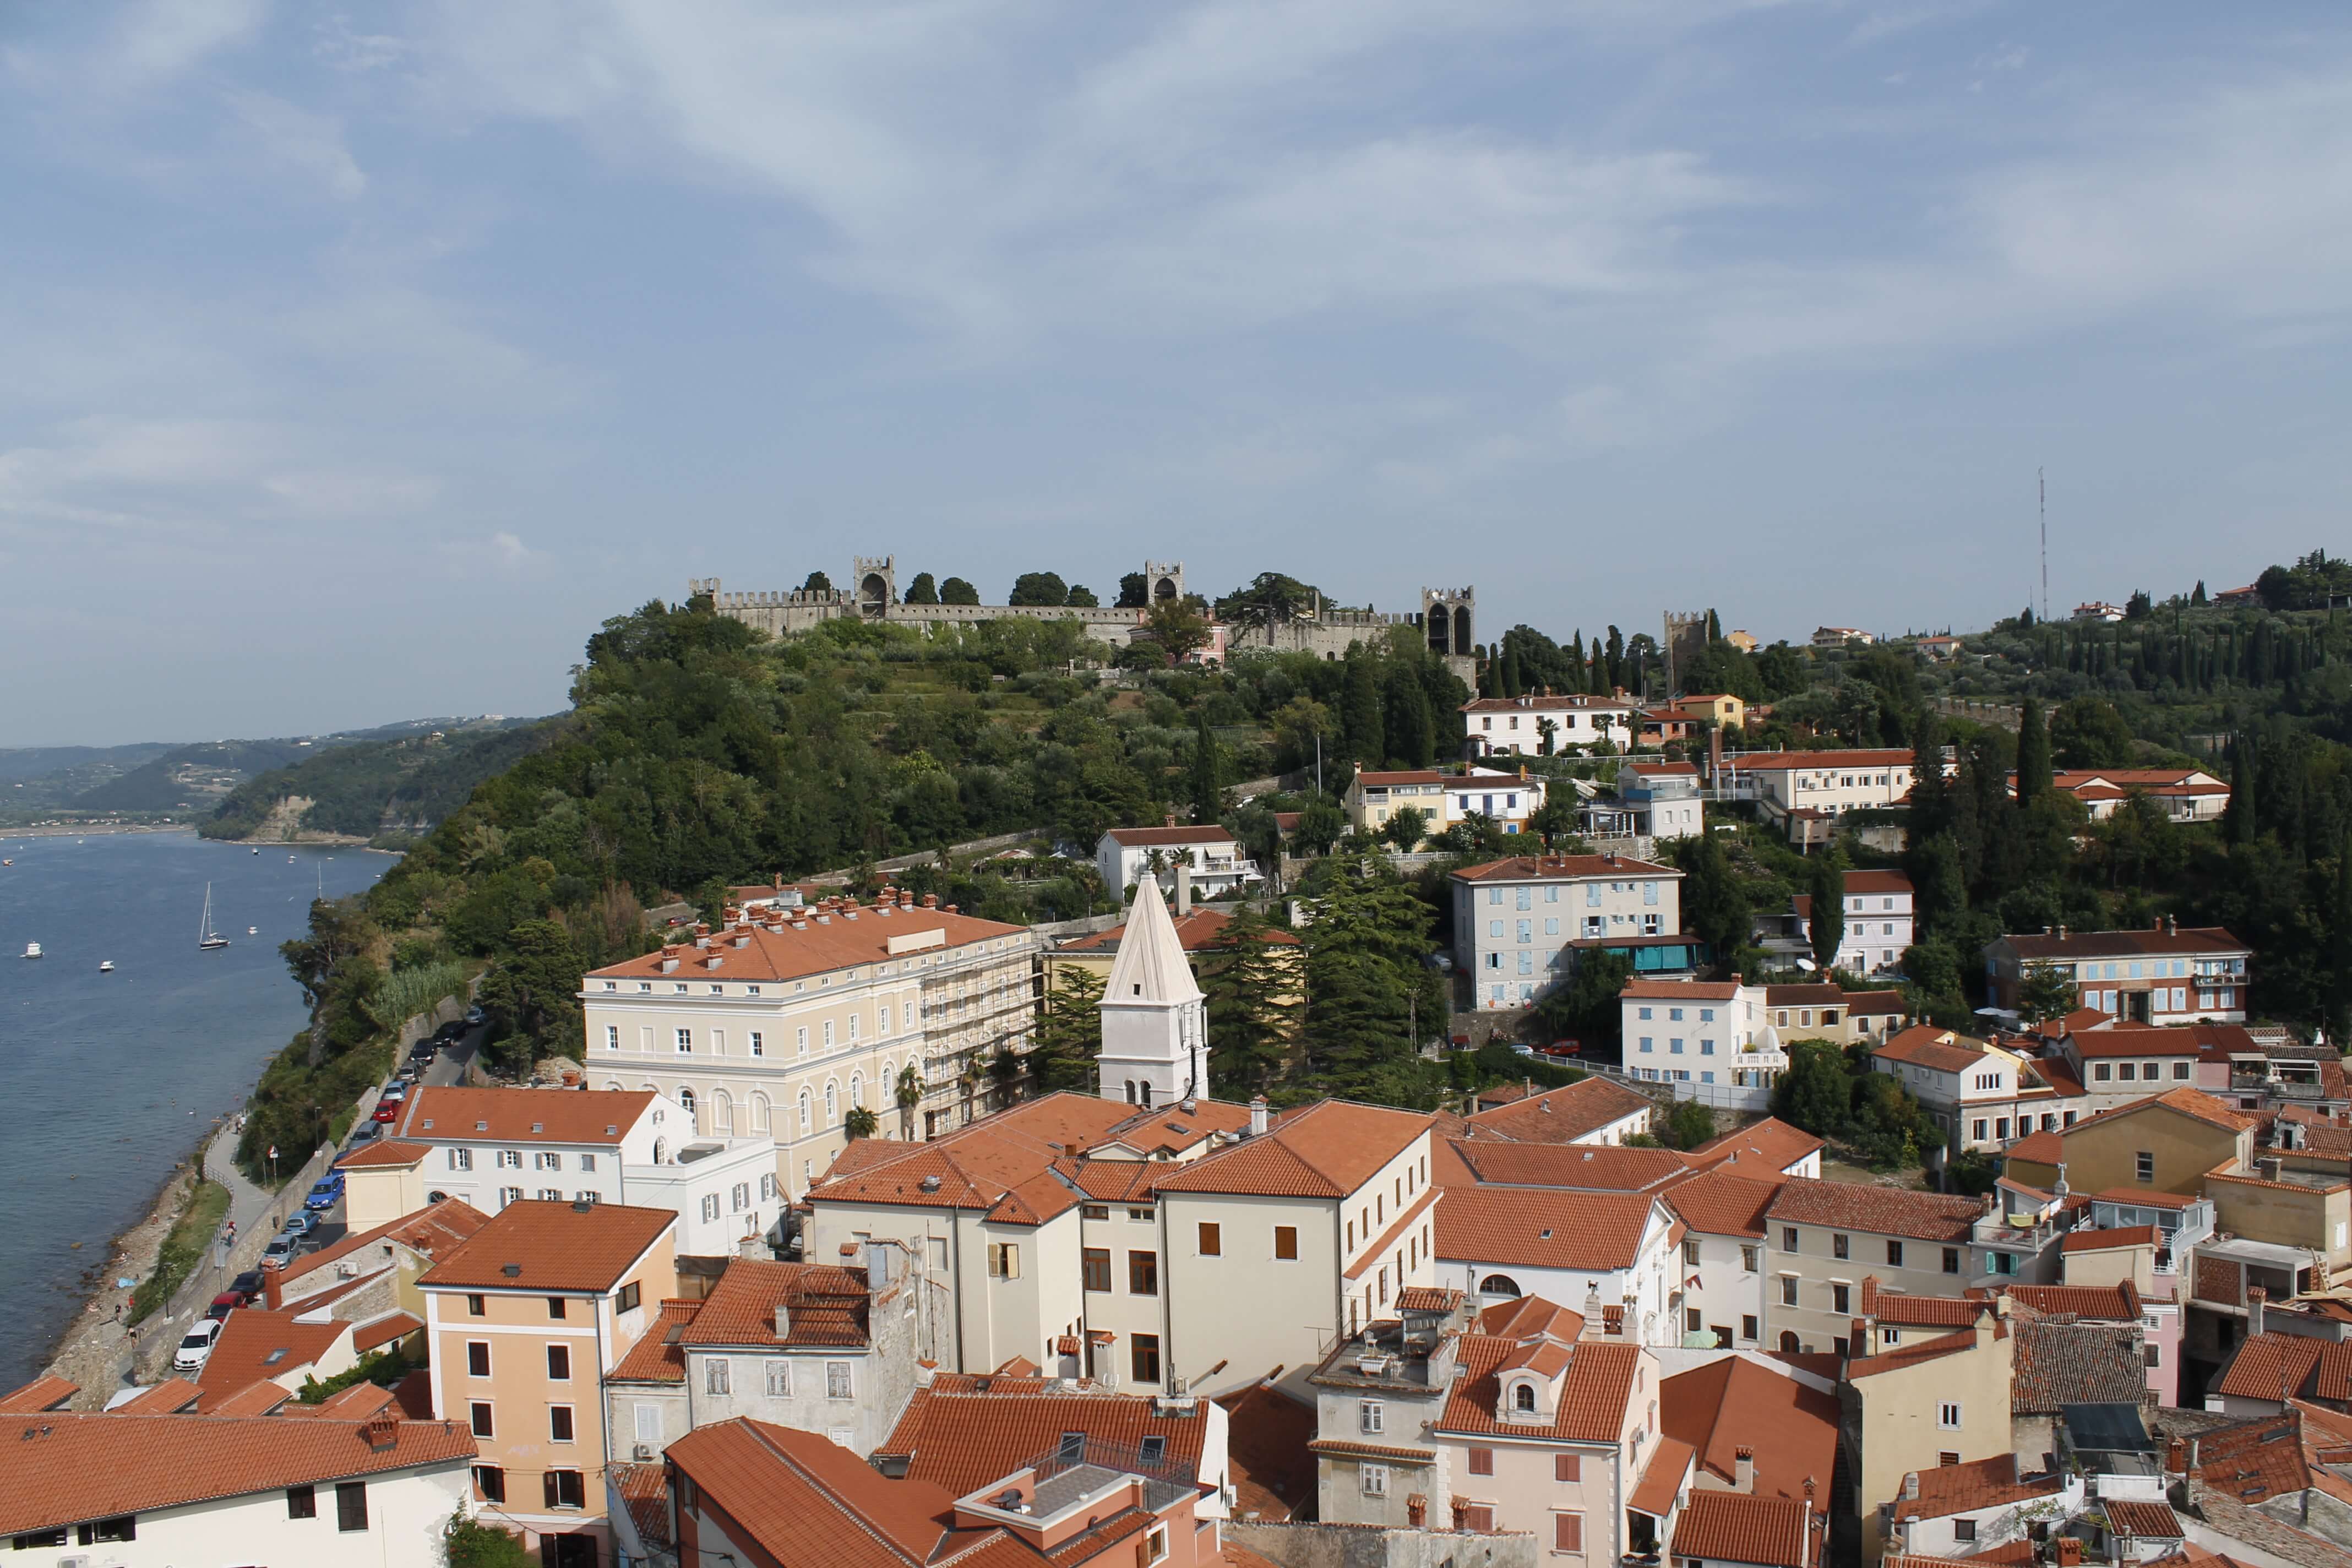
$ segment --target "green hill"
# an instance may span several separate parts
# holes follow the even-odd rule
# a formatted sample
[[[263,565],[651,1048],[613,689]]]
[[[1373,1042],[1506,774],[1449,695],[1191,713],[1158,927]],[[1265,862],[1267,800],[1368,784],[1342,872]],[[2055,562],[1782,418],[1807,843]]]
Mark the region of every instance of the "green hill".
[[[257,835],[283,837],[289,830],[394,840],[428,831],[468,797],[477,786],[547,742],[561,720],[476,721],[475,727],[437,729],[389,740],[361,740],[316,750],[253,775],[230,790],[200,830],[205,837],[240,841]],[[285,807],[296,801],[310,802],[289,819]]]

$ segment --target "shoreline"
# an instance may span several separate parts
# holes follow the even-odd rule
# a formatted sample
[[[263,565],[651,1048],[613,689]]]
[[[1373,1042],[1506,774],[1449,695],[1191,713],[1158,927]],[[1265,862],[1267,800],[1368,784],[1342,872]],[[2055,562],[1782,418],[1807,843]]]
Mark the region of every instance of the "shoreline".
[[[17,838],[109,836],[148,834],[196,833],[198,828],[193,824],[110,824],[25,826],[0,828],[0,840]]]
[[[108,1308],[112,1303],[127,1313],[133,1292],[157,1268],[163,1243],[177,1218],[195,1181],[201,1179],[206,1150],[228,1125],[226,1118],[217,1121],[163,1181],[142,1215],[109,1240],[104,1262],[89,1271],[97,1276],[86,1291],[81,1308],[59,1330],[43,1363],[44,1374],[62,1376],[80,1387],[74,1408],[98,1408],[121,1385],[121,1366],[125,1352],[134,1350],[137,1329],[127,1330]],[[147,1327],[163,1317],[160,1311],[148,1320]],[[124,1278],[133,1281],[128,1288],[115,1282]]]

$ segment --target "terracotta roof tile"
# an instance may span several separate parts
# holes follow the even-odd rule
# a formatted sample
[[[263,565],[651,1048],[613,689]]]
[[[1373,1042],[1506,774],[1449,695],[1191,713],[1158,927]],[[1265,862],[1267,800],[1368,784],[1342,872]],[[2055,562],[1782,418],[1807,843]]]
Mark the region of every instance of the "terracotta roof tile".
[[[2020,1479],[2014,1454],[2001,1454],[1989,1458],[1917,1471],[1917,1497],[1895,1499],[1894,1517],[1899,1521],[1944,1517],[2055,1494],[2063,1484],[2057,1476]]]
[[[2173,932],[2151,929],[2097,932],[2071,932],[2062,937],[2055,934],[2011,934],[2001,938],[2024,960],[2076,960],[2149,954],[2179,955],[2216,953],[2247,955],[2252,950],[2223,928],[2181,928]]]
[[[2138,1026],[2089,1031],[2071,1037],[2075,1052],[2088,1059],[2153,1057],[2158,1058],[2189,1057],[2202,1055],[2198,1031],[2190,1027]]]
[[[670,1545],[670,1502],[667,1469],[663,1464],[622,1462],[610,1465],[607,1472],[614,1489],[621,1494],[640,1540],[650,1547]]]
[[[1816,1225],[1877,1235],[1941,1242],[1967,1240],[1983,1205],[1972,1199],[1820,1180],[1793,1179],[1781,1185],[1768,1212],[1768,1218],[1781,1223]]]
[[[403,1168],[421,1163],[432,1152],[428,1145],[388,1139],[377,1141],[343,1155],[334,1162],[337,1169]]]
[[[1735,1000],[1740,988],[1738,983],[1632,977],[1625,981],[1619,994],[1621,999],[1725,1003]]]
[[[1675,1557],[1769,1565],[1773,1568],[1810,1568],[1820,1563],[1824,1518],[1809,1508],[1804,1499],[1768,1498],[1715,1489],[1693,1490],[1675,1527],[1673,1542]]]
[[[1691,1444],[1661,1434],[1653,1446],[1637,1483],[1627,1497],[1627,1508],[1664,1519],[1674,1512],[1676,1499],[1686,1483],[1695,1455]]]
[[[1844,1375],[1847,1381],[1899,1371],[1949,1355],[1966,1353],[1977,1346],[1973,1328],[1931,1339],[1885,1349],[1874,1348],[1867,1358],[1848,1360]]]
[[[2017,1322],[2011,1329],[2016,1342],[2011,1397],[2013,1415],[2055,1415],[2065,1404],[2137,1403],[2152,1397],[2147,1386],[2141,1332],[2137,1321],[2127,1324],[2044,1320]]]
[[[911,1456],[907,1478],[938,1487],[952,1498],[967,1495],[1058,1447],[1065,1433],[1081,1433],[1118,1463],[1130,1464],[1147,1436],[1164,1439],[1167,1465],[1194,1479],[1214,1479],[1199,1476],[1207,1418],[1204,1401],[1184,1415],[1160,1414],[1156,1401],[1149,1396],[1100,1393],[950,1392],[935,1387],[917,1390],[879,1453]]]
[[[1614,1442],[1621,1435],[1641,1352],[1638,1347],[1622,1342],[1587,1340],[1573,1343],[1554,1424],[1548,1428],[1497,1421],[1496,1412],[1500,1392],[1496,1370],[1520,1348],[1517,1342],[1482,1334],[1464,1334],[1459,1342],[1460,1370],[1438,1426],[1448,1432],[1473,1435],[1503,1433],[1570,1441]]]
[[[823,1563],[834,1568],[905,1568],[935,1561],[950,1548],[965,1550],[1002,1532],[971,1531],[961,1541],[953,1528],[953,1497],[929,1481],[885,1479],[851,1451],[820,1436],[740,1418],[697,1428],[670,1443],[665,1451],[668,1463],[693,1480],[703,1506],[718,1510],[747,1543],[787,1563]]]
[[[1693,1447],[1702,1468],[1727,1486],[1737,1480],[1738,1449],[1747,1448],[1752,1457],[1755,1490],[1760,1495],[1803,1499],[1803,1482],[1811,1479],[1825,1500],[1836,1456],[1839,1415],[1838,1398],[1739,1356],[1725,1356],[1661,1381],[1659,1430]]]
[[[1433,1250],[1440,1259],[1491,1265],[1599,1271],[1631,1267],[1636,1260],[1657,1203],[1651,1195],[1538,1188],[1477,1187],[1448,1189],[1438,1208],[1433,1237]]]
[[[2276,1496],[2305,1490],[2310,1486],[2311,1469],[2301,1443],[2301,1412],[2292,1406],[2283,1413],[2199,1432],[2198,1481],[2234,1500],[2251,1505]]]
[[[1964,1073],[1983,1065],[1986,1050],[1984,1043],[1928,1025],[1918,1025],[1904,1030],[1873,1050],[1874,1058],[1948,1073]]]
[[[1864,1279],[1860,1298],[1860,1314],[1887,1326],[1937,1328],[1951,1331],[1971,1327],[1985,1307],[1981,1300],[1892,1291],[1883,1289],[1874,1275]]]
[[[179,1378],[172,1378],[145,1388],[131,1399],[112,1407],[108,1413],[121,1415],[163,1415],[194,1409],[197,1405],[201,1391],[196,1384]]]
[[[2004,1160],[2050,1166],[2053,1166],[2064,1159],[2063,1143],[2059,1131],[2055,1130],[2036,1131],[2011,1144],[2004,1152]]]
[[[218,1416],[243,1416],[267,1415],[278,1410],[295,1396],[293,1392],[266,1380],[261,1380],[218,1401],[212,1405],[209,1414]],[[295,1406],[297,1412],[305,1407]]]
[[[2127,1279],[2110,1286],[2013,1285],[2005,1289],[2011,1300],[2045,1314],[2118,1321],[2137,1321],[2141,1314],[2141,1300],[2136,1289]]]
[[[390,1470],[468,1463],[477,1450],[472,1437],[462,1426],[442,1422],[401,1422],[391,1430],[392,1446],[373,1450],[357,1421],[288,1420],[278,1416],[135,1415],[47,1413],[25,1440],[11,1445],[10,1462],[0,1478],[0,1534],[25,1533],[66,1524],[360,1478]]]
[[[680,1336],[702,1308],[701,1300],[662,1300],[655,1320],[606,1375],[611,1382],[683,1383],[686,1368]]]
[[[1105,836],[1126,847],[1144,847],[1236,842],[1230,831],[1215,826],[1181,826],[1154,827],[1121,827],[1108,830]]]
[[[1776,1174],[1771,1180],[1736,1173],[1728,1168],[1718,1167],[1675,1184],[1664,1195],[1667,1204],[1685,1221],[1691,1230],[1704,1234],[1760,1239],[1765,1236],[1765,1215],[1775,1193],[1785,1179]]]
[[[52,1374],[44,1375],[0,1397],[0,1414],[26,1414],[57,1408],[80,1390],[68,1379]]]
[[[1507,1142],[1486,1138],[1454,1141],[1454,1151],[1473,1182],[1489,1185],[1556,1187],[1597,1191],[1643,1191],[1689,1176],[1689,1167],[1672,1151],[1606,1145]]]
[[[394,1311],[362,1323],[353,1331],[353,1349],[362,1355],[425,1328],[423,1321],[405,1311]]]
[[[427,1258],[438,1256],[468,1239],[488,1222],[488,1217],[461,1199],[448,1198],[359,1234],[349,1235],[334,1244],[296,1260],[281,1276],[281,1290],[297,1299],[314,1281],[322,1279],[322,1271],[364,1249],[394,1244]]]
[[[1204,1155],[1171,1173],[1159,1184],[1160,1191],[1342,1197],[1356,1191],[1432,1126],[1429,1115],[1333,1100],[1319,1101],[1283,1116],[1265,1134]]]
[[[609,1204],[587,1205],[527,1200],[509,1204],[464,1244],[438,1260],[417,1281],[424,1288],[509,1289],[524,1291],[596,1292],[615,1288],[631,1268],[671,1231],[678,1217],[672,1211]]]
[[[638,1118],[661,1097],[650,1090],[558,1090],[425,1086],[412,1093],[403,1107],[394,1138],[436,1145],[452,1142],[516,1142],[617,1146]]]
[[[1779,1182],[1787,1168],[1820,1152],[1825,1146],[1821,1139],[1779,1119],[1768,1117],[1757,1122],[1717,1136],[1686,1153],[1686,1159],[1695,1168],[1719,1169],[1725,1173]]]
[[[772,982],[802,978],[890,960],[889,940],[934,931],[941,932],[947,951],[999,939],[1030,940],[1027,929],[933,908],[898,905],[887,915],[875,906],[859,906],[856,920],[842,912],[801,911],[803,919],[787,923],[779,910],[772,923],[750,921],[713,932],[707,949],[687,942],[667,945],[650,953],[590,972],[587,981]],[[1215,840],[1230,837],[1220,831],[1209,830]],[[740,935],[745,946],[731,945]],[[1181,835],[1202,830],[1176,829]]]
[[[2104,1500],[2104,1508],[2112,1532],[2141,1539],[2185,1539],[2185,1530],[2169,1504],[2159,1501],[2111,1498]]]
[[[338,1341],[353,1332],[353,1323],[344,1320],[301,1322],[291,1309],[274,1311],[248,1307],[231,1311],[197,1381],[212,1401],[226,1397],[262,1379],[275,1381],[315,1364]]]
[[[2213,1390],[2234,1397],[2283,1402],[2294,1396],[2339,1403],[2352,1401],[2352,1342],[2336,1342],[2267,1331],[2243,1340]],[[2200,1288],[2198,1294],[2208,1299],[2234,1300],[2234,1296],[2210,1297]]]
[[[1197,952],[1215,947],[1223,938],[1225,928],[1233,921],[1230,912],[1202,907],[1173,921],[1180,943],[1187,952]],[[1127,928],[1124,922],[1102,931],[1080,937],[1061,945],[1056,951],[1065,953],[1110,952],[1116,950]],[[1274,945],[1297,946],[1301,940],[1293,932],[1278,928],[1260,928],[1259,940]]]
[[[868,1342],[868,1285],[862,1270],[835,1266],[734,1258],[684,1328],[677,1342],[687,1348],[727,1346],[782,1347],[863,1346]],[[778,1341],[773,1314],[781,1305],[787,1311],[787,1337]]]
[[[1639,1092],[1594,1076],[1471,1116],[1467,1121],[1478,1131],[1472,1136],[1498,1135],[1519,1142],[1572,1143],[1615,1122],[1655,1109],[1655,1102]]]
[[[1734,772],[1777,771],[1812,769],[1912,768],[1916,755],[1909,750],[1889,749],[1862,749],[1748,754],[1725,758],[1725,766]]]
[[[1595,855],[1562,855],[1510,858],[1457,870],[1452,874],[1455,879],[1470,883],[1598,879],[1679,879],[1685,874],[1674,868],[1623,857]]]

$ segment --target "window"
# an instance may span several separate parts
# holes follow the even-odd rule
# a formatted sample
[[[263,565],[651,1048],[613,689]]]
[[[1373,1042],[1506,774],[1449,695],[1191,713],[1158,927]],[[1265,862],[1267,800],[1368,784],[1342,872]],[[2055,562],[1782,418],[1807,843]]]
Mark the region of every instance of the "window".
[[[447,1161],[448,1168],[454,1171],[470,1171],[472,1167],[472,1150],[464,1148],[450,1148],[447,1152]]]
[[[700,1200],[700,1217],[705,1222],[714,1222],[719,1218],[719,1201],[717,1194],[709,1194],[702,1196]]]
[[[1845,1233],[1832,1233],[1832,1256],[1834,1259],[1843,1260],[1848,1259],[1850,1256],[1850,1238]]]
[[[1274,1258],[1278,1260],[1295,1260],[1298,1258],[1297,1226],[1278,1226],[1274,1228]]]
[[[1700,1246],[1697,1240],[1693,1238],[1686,1238],[1683,1244],[1683,1258],[1685,1265],[1696,1266],[1700,1260]]]
[[[549,1406],[551,1441],[569,1443],[574,1440],[573,1407],[567,1405],[556,1405]]]
[[[619,1030],[617,1026],[604,1026],[604,1037],[608,1050],[618,1050],[620,1047]]]
[[[1962,1424],[1962,1405],[1956,1401],[1938,1404],[1938,1426],[1947,1430],[1958,1430]]]
[[[316,1517],[315,1486],[306,1484],[287,1488],[286,1494],[289,1519],[311,1519]],[[61,1538],[52,1544],[64,1545]]]
[[[1366,1463],[1359,1466],[1362,1493],[1368,1497],[1385,1497],[1388,1490],[1389,1470],[1386,1465],[1374,1463]]]
[[[2110,1082],[2112,1076],[2112,1067],[2106,1063],[2095,1063],[2093,1069],[2094,1082]]]
[[[1199,1225],[1199,1254],[1205,1257],[1221,1256],[1221,1227],[1219,1224],[1204,1222]]]
[[[570,1348],[567,1344],[556,1343],[546,1346],[547,1376],[552,1381],[569,1381],[572,1375]]]
[[[1495,1474],[1493,1448],[1474,1447],[1468,1449],[1468,1473],[1475,1476],[1491,1476]]]
[[[1582,1514],[1575,1512],[1559,1512],[1554,1514],[1554,1552],[1578,1553],[1582,1552]]]
[[[845,1361],[828,1361],[826,1364],[827,1395],[828,1400],[845,1401],[855,1398],[854,1390],[853,1363]]]
[[[1901,1267],[1904,1263],[1904,1246],[1901,1240],[1890,1239],[1886,1243],[1887,1262],[1891,1267]]]
[[[1108,1205],[1081,1205],[1083,1221],[1108,1221]]]
[[[691,1029],[685,1027],[680,1027],[675,1030],[676,1050],[681,1054],[691,1053]]]
[[[468,1342],[467,1345],[468,1376],[485,1378],[491,1375],[490,1346],[488,1342]]]
[[[1562,1483],[1580,1483],[1580,1456],[1574,1454],[1556,1454],[1555,1458],[1555,1481]]]
[[[1082,1249],[1082,1288],[1087,1291],[1108,1292],[1112,1288],[1110,1254],[1108,1248],[1089,1247]]]
[[[749,1052],[751,1057],[763,1057],[763,1035],[758,1031],[753,1031],[749,1034]]]
[[[1752,1273],[1757,1272],[1760,1265],[1760,1247],[1750,1245],[1743,1245],[1741,1248],[1741,1258],[1743,1271]]]
[[[792,1393],[792,1363],[788,1360],[777,1358],[764,1361],[764,1385],[767,1395],[771,1397],[789,1397]]]
[[[1696,1333],[1703,1328],[1703,1314],[1699,1308],[1686,1308],[1685,1311],[1685,1331],[1691,1333]]]
[[[1788,1253],[1795,1253],[1800,1251],[1798,1228],[1793,1226],[1783,1226],[1781,1236],[1781,1250]]]
[[[1960,1258],[1960,1249],[1954,1247],[1947,1247],[1943,1249],[1942,1263],[1942,1272],[1950,1275],[1958,1275],[1961,1272]]]
[[[2153,1184],[2155,1172],[2155,1163],[2153,1152],[2149,1151],[2137,1151],[2135,1154],[2135,1174],[2137,1182]]]
[[[575,1469],[548,1470],[543,1476],[543,1501],[548,1509],[583,1509],[585,1493],[583,1473]]]
[[[466,1299],[467,1315],[478,1318],[486,1316],[486,1298],[480,1294],[468,1294]]]
[[[1741,1336],[1744,1340],[1752,1342],[1759,1339],[1759,1319],[1754,1315],[1743,1315],[1741,1321]]]
[[[1973,1519],[1961,1518],[1953,1520],[1952,1529],[1954,1540],[1958,1542],[1973,1542],[1977,1538],[1977,1523]]]
[[[562,1320],[567,1316],[565,1298],[560,1297],[547,1297],[548,1316],[551,1320]]]
[[[1782,1276],[1781,1280],[1781,1300],[1784,1305],[1792,1307],[1798,1305],[1798,1290],[1799,1281],[1796,1276]]]
[[[1160,1351],[1159,1335],[1139,1333],[1131,1336],[1130,1353],[1130,1376],[1137,1384],[1158,1384],[1160,1380]]]
[[[730,1360],[722,1356],[711,1358],[706,1367],[706,1394],[723,1396],[730,1394]]]
[[[596,1168],[596,1156],[592,1153],[583,1153],[579,1156],[580,1168],[583,1173],[593,1172]]]
[[[1849,1314],[1851,1287],[1842,1283],[1833,1283],[1831,1288],[1832,1301],[1832,1310],[1840,1315]]]
[[[641,1300],[641,1287],[638,1281],[631,1281],[622,1286],[615,1299],[615,1312],[624,1313],[638,1309]]]
[[[751,1188],[749,1183],[739,1183],[732,1185],[730,1196],[731,1213],[740,1213],[751,1206]]]
[[[1360,1432],[1370,1436],[1384,1433],[1385,1401],[1377,1399],[1365,1399],[1360,1402]]]
[[[491,1403],[481,1401],[470,1402],[469,1408],[471,1431],[476,1437],[488,1438],[494,1436],[492,1407]]]
[[[338,1527],[339,1532],[364,1532],[369,1527],[366,1486],[364,1482],[342,1482],[336,1485]]]
[[[1014,1243],[989,1243],[987,1250],[988,1272],[991,1278],[1005,1279],[1018,1279],[1020,1275],[1019,1245]]]
[[[1158,1294],[1157,1252],[1146,1250],[1129,1250],[1129,1294],[1139,1296],[1154,1296]]]
[[[501,1467],[490,1465],[477,1465],[472,1471],[478,1498],[481,1500],[502,1503],[506,1501],[505,1472]]]

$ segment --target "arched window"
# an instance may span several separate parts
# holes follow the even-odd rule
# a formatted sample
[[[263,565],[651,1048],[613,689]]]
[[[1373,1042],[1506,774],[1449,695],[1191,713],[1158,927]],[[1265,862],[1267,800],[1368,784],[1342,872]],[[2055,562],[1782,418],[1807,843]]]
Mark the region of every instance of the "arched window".
[[[606,1091],[621,1091],[624,1088],[619,1082],[608,1080],[604,1087]]]
[[[824,1127],[831,1128],[838,1120],[836,1089],[834,1081],[828,1080],[824,1089]]]
[[[1792,1331],[1784,1331],[1780,1337],[1780,1350],[1784,1353],[1798,1353],[1800,1349],[1800,1342],[1797,1334]]]
[[[812,1098],[807,1089],[803,1089],[797,1096],[797,1117],[799,1132],[805,1137],[812,1130]]]
[[[698,1131],[699,1126],[697,1100],[694,1091],[688,1087],[681,1086],[677,1094],[677,1101],[687,1117],[691,1127]]]
[[[750,1131],[755,1133],[763,1133],[771,1131],[771,1108],[769,1100],[764,1093],[754,1092],[748,1102]]]
[[[1499,1274],[1491,1274],[1481,1280],[1478,1288],[1481,1294],[1513,1299],[1520,1297],[1523,1293],[1514,1279],[1509,1276]]]
[[[1139,1083],[1139,1104],[1147,1109],[1151,1105],[1152,1086],[1147,1081]]]
[[[716,1134],[730,1135],[733,1131],[733,1108],[731,1096],[722,1089],[713,1091],[711,1109],[712,1130]]]
[[[848,1089],[848,1105],[854,1109],[863,1105],[863,1078],[861,1072],[853,1071],[849,1079]]]
[[[1133,1080],[1126,1080],[1123,1086],[1126,1103],[1134,1104],[1136,1096],[1136,1086]]]
[[[1522,1382],[1514,1386],[1513,1404],[1515,1411],[1532,1414],[1537,1408],[1534,1385]]]

